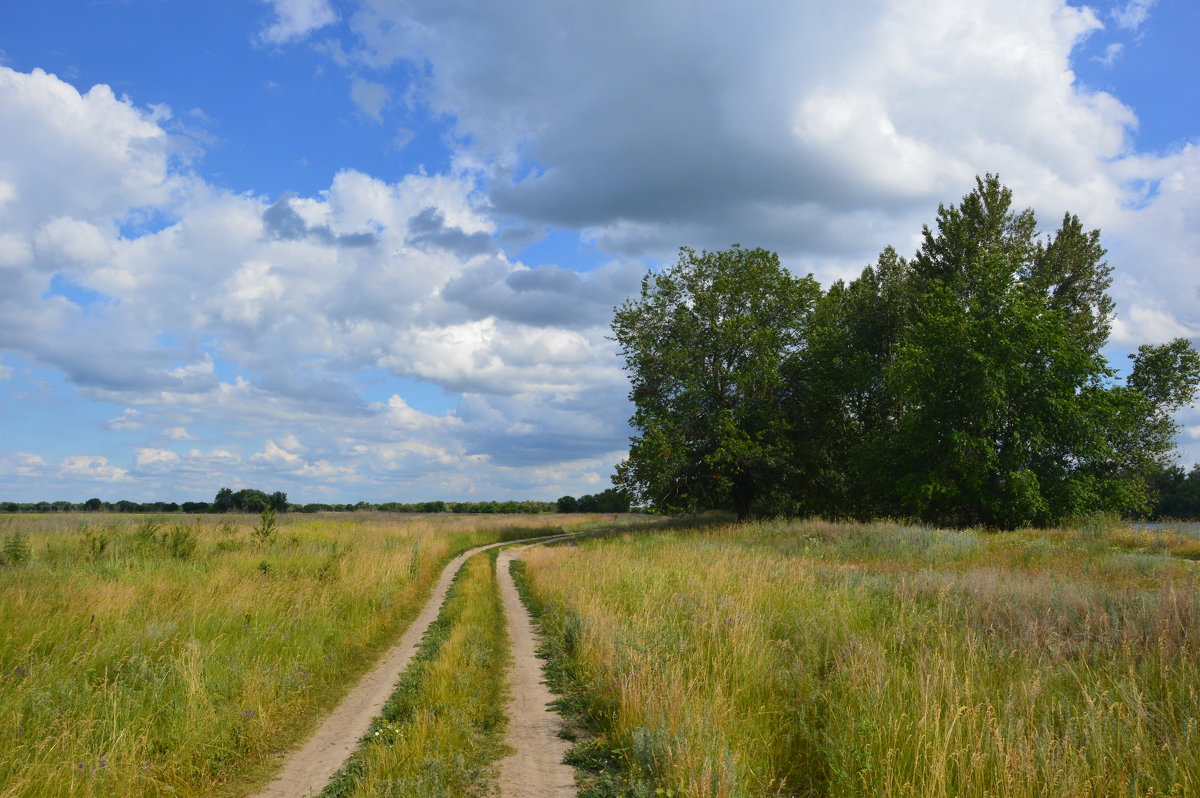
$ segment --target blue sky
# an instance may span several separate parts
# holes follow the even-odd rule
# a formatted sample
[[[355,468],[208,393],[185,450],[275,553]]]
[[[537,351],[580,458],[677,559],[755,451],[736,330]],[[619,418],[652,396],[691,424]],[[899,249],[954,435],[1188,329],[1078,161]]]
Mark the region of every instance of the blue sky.
[[[997,172],[1049,227],[1068,209],[1105,233],[1119,313],[1109,354],[1116,363],[1140,344],[1200,334],[1200,94],[1197,87],[1200,8],[1195,3],[1135,0],[1086,6],[1049,0],[858,0],[815,9],[806,4],[628,1],[576,4],[519,0],[494,7],[451,0],[330,0],[53,2],[0,4],[0,498],[208,499],[222,485],[285,489],[294,500],[550,497],[602,490],[628,442],[626,384],[606,328],[611,310],[680,245],[715,248],[738,242],[777,249],[790,268],[828,281],[853,275],[888,243],[908,252],[939,202],[956,201],[979,172]],[[1183,411],[1183,461],[1200,460],[1200,413]]]

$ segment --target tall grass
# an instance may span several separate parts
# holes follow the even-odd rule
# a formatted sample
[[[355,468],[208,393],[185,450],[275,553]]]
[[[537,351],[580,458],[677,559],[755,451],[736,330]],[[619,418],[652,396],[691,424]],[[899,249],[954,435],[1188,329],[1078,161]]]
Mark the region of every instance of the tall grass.
[[[1030,796],[1199,795],[1200,778],[1200,578],[1195,565],[1153,548],[1131,549],[1128,539],[1067,532],[992,535],[901,526],[778,522],[591,541],[575,547],[534,548],[525,555],[531,589],[567,669],[584,693],[577,698],[603,743],[625,767],[624,783],[608,794],[656,795],[655,789],[690,796]]]
[[[0,538],[28,541],[29,556],[0,568],[0,796],[115,796],[236,794],[270,773],[275,754],[294,745],[413,619],[442,566],[456,553],[477,544],[556,531],[544,517],[362,516],[282,518],[275,542],[253,536],[254,516],[183,520],[175,518],[17,517],[0,520]]]
[[[371,798],[379,796],[404,796],[408,798],[448,798],[482,794],[494,780],[492,764],[506,752],[502,737],[506,722],[505,706],[508,639],[494,568],[494,551],[473,556],[460,572],[437,619],[422,642],[421,648],[349,765],[323,793],[324,798]]]

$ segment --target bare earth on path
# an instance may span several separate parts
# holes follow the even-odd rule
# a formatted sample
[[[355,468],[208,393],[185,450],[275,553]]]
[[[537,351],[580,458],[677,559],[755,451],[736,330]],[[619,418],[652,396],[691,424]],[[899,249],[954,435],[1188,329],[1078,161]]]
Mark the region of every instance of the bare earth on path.
[[[574,768],[562,762],[569,744],[557,735],[563,726],[561,718],[546,707],[554,697],[544,682],[542,662],[536,655],[538,636],[520,599],[508,567],[511,560],[519,556],[519,551],[503,550],[497,559],[497,576],[512,645],[513,665],[509,675],[511,699],[509,707],[509,730],[505,742],[517,751],[500,762],[500,798],[573,798],[577,795]]]
[[[364,676],[352,691],[333,711],[300,749],[289,755],[276,777],[253,798],[306,798],[320,793],[357,747],[360,739],[367,731],[371,720],[380,713],[402,672],[407,666],[429,626],[437,617],[451,582],[462,564],[472,555],[485,550],[527,541],[506,541],[473,548],[455,557],[444,569],[431,595],[419,614],[404,633],[398,644],[388,651],[376,666]],[[542,539],[557,540],[567,536]]]

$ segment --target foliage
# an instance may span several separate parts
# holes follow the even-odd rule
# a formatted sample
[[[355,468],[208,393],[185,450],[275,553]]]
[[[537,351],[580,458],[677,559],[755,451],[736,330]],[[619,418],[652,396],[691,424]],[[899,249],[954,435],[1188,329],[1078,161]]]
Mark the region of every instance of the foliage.
[[[556,503],[556,510],[560,513],[626,513],[630,511],[631,497],[627,492],[618,488],[609,488],[597,494],[587,494],[577,498],[569,495],[559,498]]]
[[[1154,502],[1151,512],[1147,515],[1156,520],[1170,519],[1177,520],[1200,520],[1200,464],[1195,464],[1189,473],[1176,464],[1150,474],[1150,483],[1154,498]]]
[[[941,524],[1011,528],[1095,513],[1135,514],[1149,508],[1148,477],[1167,466],[1178,429],[1172,413],[1192,401],[1200,381],[1200,358],[1185,339],[1140,348],[1124,385],[1103,356],[1114,308],[1100,235],[1068,213],[1052,236],[1040,237],[1032,210],[1014,211],[1010,190],[989,174],[957,205],[939,206],[936,226],[924,228],[921,246],[910,261],[889,248],[853,282],[836,282],[815,300],[811,282],[790,279],[769,252],[740,250],[696,256],[687,249],[674,270],[644,279],[641,298],[617,309],[612,325],[630,371],[635,429],[628,461],[619,467],[619,483],[661,511],[736,507],[739,516],[795,512],[837,517],[913,517]]]
[[[274,507],[267,506],[261,512],[259,524],[254,527],[252,534],[260,541],[266,543],[273,542],[277,535],[278,529],[277,516]]]
[[[745,518],[757,497],[771,492],[782,480],[792,456],[781,400],[782,362],[803,342],[805,322],[820,289],[811,277],[795,278],[783,268],[774,252],[735,247],[713,253],[682,248],[676,265],[643,278],[640,298],[627,301],[615,311],[612,327],[630,375],[635,412],[631,422],[639,434],[632,439],[629,459],[619,467],[616,482],[639,502],[670,511],[729,505]]]

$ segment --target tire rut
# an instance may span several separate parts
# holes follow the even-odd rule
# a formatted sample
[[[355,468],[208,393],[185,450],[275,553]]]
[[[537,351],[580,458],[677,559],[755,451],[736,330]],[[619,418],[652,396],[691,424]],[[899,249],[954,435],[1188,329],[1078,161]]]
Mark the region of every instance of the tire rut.
[[[509,711],[510,723],[506,741],[516,752],[500,762],[500,798],[576,798],[575,769],[562,761],[570,745],[558,735],[563,726],[561,717],[549,710],[547,705],[555,698],[543,680],[542,661],[535,655],[539,639],[509,571],[509,564],[525,548],[501,551],[497,561],[497,574],[512,646],[513,665],[509,673],[510,698]],[[555,539],[547,539],[530,545],[551,542]]]
[[[474,554],[494,548],[533,541],[546,542],[572,537],[567,535],[540,539],[535,538],[500,542],[472,548],[453,558],[443,570],[429,599],[395,646],[388,650],[376,666],[363,676],[351,692],[322,722],[301,748],[289,754],[274,779],[251,798],[308,798],[319,794],[358,746],[360,738],[367,732],[371,720],[380,713],[401,674],[408,665],[429,626],[437,617],[453,578],[466,560]],[[513,793],[513,795],[539,795],[543,793]],[[507,576],[506,565],[503,574]]]

